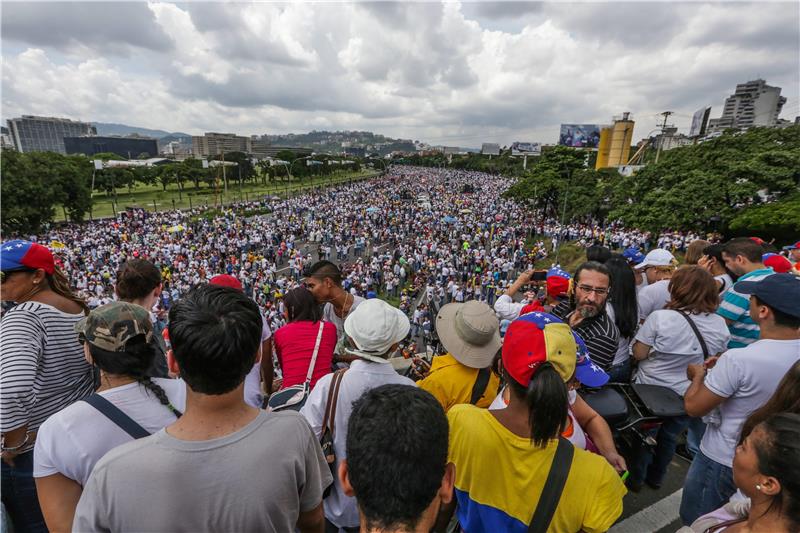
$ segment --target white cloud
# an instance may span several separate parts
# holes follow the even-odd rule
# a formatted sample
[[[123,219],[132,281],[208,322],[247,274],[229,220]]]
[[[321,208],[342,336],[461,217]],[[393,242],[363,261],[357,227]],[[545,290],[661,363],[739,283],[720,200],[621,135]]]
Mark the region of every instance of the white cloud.
[[[515,140],[556,141],[559,122],[606,122],[624,110],[633,112],[639,136],[654,128],[660,111],[673,109],[677,126],[687,127],[692,112],[703,105],[714,105],[713,117],[736,84],[760,76],[781,87],[789,100],[784,117],[797,114],[800,82],[799,4],[663,4],[536,4],[532,5],[397,3],[341,4],[214,3],[174,4],[155,2],[127,8],[131,27],[108,22],[116,9],[113,4],[78,5],[82,17],[66,16],[58,4],[3,5],[3,41],[3,57],[3,115],[48,114],[190,132],[227,130],[243,134],[321,129],[367,129],[393,136],[473,147],[491,139],[505,144]],[[85,32],[95,23],[108,25],[101,40]]]

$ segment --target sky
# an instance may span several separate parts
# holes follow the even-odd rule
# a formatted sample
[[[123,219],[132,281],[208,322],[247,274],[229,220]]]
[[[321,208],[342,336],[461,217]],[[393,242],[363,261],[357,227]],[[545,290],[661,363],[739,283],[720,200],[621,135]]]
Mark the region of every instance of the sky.
[[[557,142],[560,123],[612,123],[612,118],[628,110],[636,122],[635,139],[647,136],[660,124],[662,110],[674,111],[670,121],[686,134],[695,110],[712,105],[711,118],[720,116],[723,103],[739,83],[760,77],[781,88],[788,101],[780,117],[792,120],[800,112],[800,2],[637,2],[633,3],[423,2],[322,3],[2,2],[2,116],[4,120],[24,114],[48,115],[198,134],[209,131],[255,134],[299,133],[314,130],[363,130],[440,145],[473,147],[485,142]]]

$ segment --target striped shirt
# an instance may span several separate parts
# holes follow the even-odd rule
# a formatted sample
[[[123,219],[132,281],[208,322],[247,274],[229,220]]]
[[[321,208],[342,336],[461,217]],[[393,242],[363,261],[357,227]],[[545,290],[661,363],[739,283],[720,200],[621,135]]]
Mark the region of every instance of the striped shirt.
[[[732,286],[723,295],[720,306],[717,312],[722,317],[731,321],[728,327],[731,334],[731,338],[728,344],[728,349],[743,348],[758,340],[760,332],[759,326],[751,318],[749,310],[749,296],[736,292]],[[771,267],[752,271],[740,277],[737,281],[759,281],[774,273]]]
[[[591,360],[605,371],[611,369],[618,347],[619,331],[611,318],[604,309],[598,316],[583,319],[576,327],[572,328],[583,340],[588,350]],[[560,318],[565,322],[569,324],[569,316],[574,312],[568,302],[562,302],[553,309],[552,314]]]
[[[36,430],[48,417],[74,402],[89,395],[94,390],[94,379],[91,365],[85,360],[83,348],[73,327],[85,315],[65,313],[49,305],[38,302],[25,302],[9,310],[0,323],[0,431],[5,432],[27,425],[28,431]],[[33,448],[32,441],[23,451]]]

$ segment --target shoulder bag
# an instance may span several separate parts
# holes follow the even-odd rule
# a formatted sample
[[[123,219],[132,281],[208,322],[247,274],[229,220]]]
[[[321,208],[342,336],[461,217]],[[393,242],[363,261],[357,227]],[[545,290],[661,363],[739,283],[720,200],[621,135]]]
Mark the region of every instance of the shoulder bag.
[[[310,390],[310,385],[321,341],[324,325],[324,321],[320,320],[319,328],[312,356],[307,373],[306,379],[304,383],[285,388],[274,393],[268,398],[266,409],[269,412],[287,409],[298,411],[303,407],[307,400]]]
[[[82,400],[90,405],[104,415],[127,433],[134,439],[138,439],[149,436],[150,433],[126,414],[101,395],[95,393]]]
[[[470,404],[476,405],[477,403],[483,395],[488,385],[491,372],[490,368],[479,369],[471,394]]]
[[[563,437],[559,437],[559,441],[545,484],[528,529],[528,533],[543,533],[547,532],[561,497],[571,466],[574,455],[574,447],[571,442]]]
[[[321,430],[320,445],[325,459],[335,480],[337,474],[336,469],[336,455],[334,447],[334,433],[336,412],[337,408],[339,391],[344,374],[348,369],[341,369],[334,373],[329,389],[327,402]],[[333,485],[329,485],[325,490],[323,494],[323,499],[327,497]]]
[[[694,332],[700,343],[704,358],[704,360],[709,358],[709,351],[706,343],[698,328],[695,323],[689,315],[689,314],[684,311],[680,310],[675,310],[685,318]]]

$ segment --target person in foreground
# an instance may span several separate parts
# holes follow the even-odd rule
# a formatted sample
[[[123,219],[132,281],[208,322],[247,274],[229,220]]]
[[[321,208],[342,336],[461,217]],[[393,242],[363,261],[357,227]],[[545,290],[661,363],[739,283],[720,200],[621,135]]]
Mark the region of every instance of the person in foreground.
[[[450,459],[456,470],[455,488],[460,526],[466,533],[489,532],[527,532],[545,487],[567,419],[568,394],[565,382],[575,373],[577,344],[568,324],[558,323],[546,313],[527,313],[511,323],[506,334],[502,351],[503,373],[510,389],[509,404],[504,410],[486,410],[470,405],[455,405],[448,413],[450,428]],[[617,472],[602,456],[575,448],[566,480],[549,524],[535,524],[545,530],[559,532],[605,532],[621,514],[626,490]],[[443,512],[444,516],[452,512],[452,503]]]
[[[420,389],[403,385],[383,385],[367,392],[353,404],[353,410],[348,423],[347,447],[347,459],[340,464],[338,473],[341,486],[347,495],[356,497],[361,518],[361,532],[429,532],[433,526],[441,506],[452,501],[454,472],[453,465],[447,463],[448,445],[448,422],[442,407],[431,394]]]
[[[678,533],[717,533],[756,532],[787,533],[800,531],[800,413],[778,413],[759,424],[737,448],[733,463],[733,480],[750,502],[749,509],[746,500],[733,500],[715,511],[699,518],[689,527],[682,528]]]
[[[727,350],[717,361],[712,357],[704,365],[690,364],[686,370],[691,383],[684,396],[685,409],[689,416],[709,416],[706,431],[688,472],[681,501],[680,515],[684,525],[689,525],[700,516],[722,506],[735,493],[732,471],[734,454],[743,425],[749,415],[767,403],[783,377],[800,358],[800,284],[800,279],[788,274],[773,274],[756,281],[738,281],[733,288],[737,293],[749,295],[749,315],[759,327],[760,336],[757,341],[743,348]]]
[[[78,531],[285,531],[323,532],[322,493],[333,480],[316,438],[300,414],[291,411],[268,414],[244,403],[244,379],[259,357],[262,322],[257,305],[243,294],[231,288],[203,284],[178,301],[171,310],[169,328],[172,351],[168,361],[170,372],[178,373],[187,385],[185,413],[177,422],[151,436],[121,446],[109,452],[96,465],[78,503],[72,530]]]

